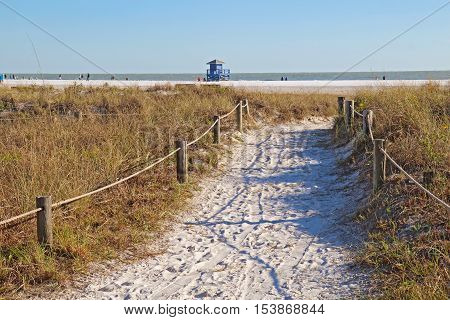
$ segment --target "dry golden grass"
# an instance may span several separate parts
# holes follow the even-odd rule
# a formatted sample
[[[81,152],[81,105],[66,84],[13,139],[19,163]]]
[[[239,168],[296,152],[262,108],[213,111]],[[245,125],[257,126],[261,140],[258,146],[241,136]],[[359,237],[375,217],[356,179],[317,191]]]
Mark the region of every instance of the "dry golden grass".
[[[397,170],[387,166],[388,179],[382,189],[372,197],[366,209],[360,212],[359,218],[368,225],[370,233],[366,247],[360,258],[361,262],[372,267],[376,270],[374,279],[384,298],[393,299],[448,299],[449,295],[449,213],[444,207],[425,194],[416,186],[408,182]],[[433,171],[435,175],[434,183],[428,188],[436,195],[448,203],[450,199],[449,179],[450,141],[450,88],[430,84],[419,88],[394,88],[377,91],[360,91],[355,97],[360,112],[366,108],[374,111],[375,119],[374,137],[387,139],[386,151],[405,169],[420,181],[424,171]],[[371,161],[372,142],[359,140],[356,152],[359,157]],[[337,127],[342,126],[342,121],[337,121]]]
[[[57,201],[84,193],[131,173],[172,150],[176,138],[194,139],[209,126],[213,115],[223,114],[232,108],[240,98],[249,98],[253,117],[272,122],[282,122],[299,119],[309,115],[330,116],[334,114],[336,97],[330,95],[245,93],[219,87],[180,86],[175,88],[163,87],[147,90],[132,88],[122,89],[106,87],[98,88],[71,87],[64,90],[38,87],[12,88],[0,87],[0,110],[3,118],[15,118],[15,121],[0,121],[2,132],[0,139],[0,221],[34,208],[36,195],[50,195]],[[221,148],[210,144],[211,137],[207,136],[190,150],[189,157],[199,160],[190,166],[191,182],[186,185],[178,185],[175,180],[174,161],[165,161],[150,171],[113,189],[54,211],[54,234],[55,250],[48,255],[37,245],[34,220],[0,232],[0,296],[10,296],[15,292],[37,284],[59,283],[77,272],[85,270],[89,262],[116,257],[126,249],[138,255],[149,254],[138,244],[156,238],[170,218],[182,208],[201,176],[217,164]],[[234,129],[234,116],[223,122],[223,131]],[[83,117],[80,121],[73,115],[81,110]]]

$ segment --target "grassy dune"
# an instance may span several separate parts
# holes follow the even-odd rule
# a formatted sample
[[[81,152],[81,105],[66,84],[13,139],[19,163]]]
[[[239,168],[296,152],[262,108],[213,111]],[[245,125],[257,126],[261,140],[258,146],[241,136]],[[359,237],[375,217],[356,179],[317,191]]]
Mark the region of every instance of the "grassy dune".
[[[227,88],[182,86],[177,88],[161,87],[153,90],[73,87],[62,90],[38,87],[18,88],[0,88],[0,117],[16,119],[12,121],[0,121],[2,132],[0,139],[0,221],[34,208],[36,195],[51,194],[56,201],[80,194],[113,181],[135,171],[172,150],[176,138],[193,139],[209,126],[213,114],[223,114],[232,108],[239,99],[248,98],[253,119],[278,124],[312,115],[334,115],[337,97],[323,94],[278,94],[241,92]],[[212,145],[210,135],[190,150],[190,184],[184,185],[176,184],[174,161],[166,161],[145,174],[110,190],[55,211],[55,250],[47,255],[36,243],[35,220],[30,221],[10,229],[0,231],[0,297],[10,297],[17,291],[43,284],[57,286],[74,274],[85,271],[90,262],[116,258],[125,251],[130,259],[157,253],[161,248],[146,249],[138,244],[149,241],[154,243],[186,203],[202,176],[217,165],[224,147]],[[375,270],[374,282],[384,298],[425,299],[446,299],[449,295],[449,216],[445,209],[413,185],[394,169],[388,168],[389,176],[384,186],[357,215],[357,219],[368,227],[369,237],[359,261]],[[387,151],[409,172],[420,180],[423,171],[434,171],[435,177],[430,190],[449,203],[450,88],[431,85],[419,88],[394,88],[377,91],[359,91],[354,98],[358,103],[358,111],[368,108],[375,112],[374,137],[387,139]],[[369,181],[371,172],[371,143],[358,134],[359,126],[355,128],[356,139],[355,160]],[[229,144],[234,127],[234,116],[222,122],[225,144]],[[349,139],[342,129],[342,120],[337,120],[337,131],[342,138]],[[250,128],[255,121],[245,118],[245,125]],[[80,111],[84,114],[81,120],[73,116]]]
[[[245,93],[226,88],[185,86],[173,88],[162,87],[144,91],[136,88],[94,88],[72,87],[62,90],[38,87],[8,88],[0,87],[0,118],[13,118],[15,121],[1,121],[0,154],[0,221],[34,208],[36,195],[52,195],[54,202],[78,195],[106,184],[135,171],[172,150],[176,138],[194,139],[209,126],[213,115],[223,114],[232,108],[240,98],[249,98],[253,118],[275,123],[296,120],[311,115],[331,116],[335,113],[336,99],[333,95]],[[11,296],[15,292],[43,283],[57,285],[75,273],[85,271],[90,262],[115,258],[126,249],[130,257],[141,257],[159,251],[154,247],[152,252],[145,251],[139,243],[156,240],[167,224],[184,205],[201,176],[217,165],[222,148],[212,145],[209,136],[189,150],[191,182],[182,186],[176,183],[174,161],[165,161],[147,173],[105,192],[54,211],[54,234],[55,250],[47,255],[36,243],[35,219],[0,232],[0,297]],[[223,122],[222,129],[225,133],[234,131],[234,116]],[[83,117],[79,120],[74,115],[81,110]],[[229,135],[224,138],[224,143],[230,143]],[[246,119],[246,127],[254,122]]]
[[[366,247],[360,258],[361,262],[375,269],[375,282],[385,299],[448,299],[449,293],[449,213],[445,208],[408,181],[397,169],[387,166],[388,179],[382,189],[371,198],[367,208],[359,212],[359,219],[368,226],[370,233]],[[431,84],[420,88],[394,88],[377,91],[361,91],[356,94],[355,99],[358,103],[357,110],[369,109],[373,110],[375,117],[374,137],[387,139],[386,150],[405,170],[421,181],[423,171],[433,171],[435,175],[434,182],[428,188],[436,195],[448,203],[450,202],[449,176],[450,160],[450,87],[437,87]],[[365,173],[368,180],[371,173],[371,142],[357,135],[357,160],[367,165]]]

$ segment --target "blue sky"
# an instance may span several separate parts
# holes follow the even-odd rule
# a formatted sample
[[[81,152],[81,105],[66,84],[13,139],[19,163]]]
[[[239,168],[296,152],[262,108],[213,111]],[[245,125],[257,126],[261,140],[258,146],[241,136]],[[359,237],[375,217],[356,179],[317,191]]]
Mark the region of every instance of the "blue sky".
[[[271,1],[243,0],[210,1],[196,0],[64,0],[0,0],[7,3],[32,20],[112,73],[190,73],[203,72],[206,67],[205,63],[214,58],[222,58],[233,72],[309,72],[342,71],[447,1],[443,0],[381,0],[375,1],[339,0],[275,0]],[[36,72],[38,67],[28,35],[35,44],[44,73],[78,73],[82,72],[101,73],[100,71],[24,20],[0,5],[0,38],[2,42],[0,53],[0,72]],[[450,70],[450,4],[441,11],[357,67],[354,71],[431,70]]]

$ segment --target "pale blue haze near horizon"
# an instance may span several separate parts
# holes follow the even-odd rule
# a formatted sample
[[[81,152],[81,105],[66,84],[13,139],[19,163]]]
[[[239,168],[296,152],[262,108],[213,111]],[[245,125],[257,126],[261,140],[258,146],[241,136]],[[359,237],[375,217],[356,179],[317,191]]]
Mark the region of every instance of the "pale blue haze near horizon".
[[[163,0],[147,1],[104,0],[50,1],[2,0],[44,28],[112,73],[202,73],[206,68],[206,62],[215,58],[223,59],[232,72],[337,72],[342,71],[447,1],[440,0],[380,1],[332,0],[304,1],[285,0],[269,1],[242,1],[232,0],[217,2],[195,0],[189,1]],[[100,71],[36,28],[4,7],[0,5],[0,37],[2,41],[0,53],[0,73],[32,73],[38,71],[37,62],[28,35],[34,42],[44,73],[100,73]],[[442,10],[357,67],[352,71],[441,70],[450,70],[450,4]]]

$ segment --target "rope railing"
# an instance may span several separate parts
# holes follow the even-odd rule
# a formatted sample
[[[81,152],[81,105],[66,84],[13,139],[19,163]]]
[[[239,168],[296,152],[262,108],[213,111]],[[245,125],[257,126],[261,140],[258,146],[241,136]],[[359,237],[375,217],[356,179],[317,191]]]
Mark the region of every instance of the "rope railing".
[[[90,192],[84,194],[68,199],[52,204],[51,208],[56,208],[65,205],[69,204],[76,201],[87,197],[108,189],[124,182],[143,173],[143,172],[147,171],[176,153],[180,149],[175,149],[165,156],[159,159],[153,163],[146,167],[124,178],[118,180],[112,183],[94,190]]]
[[[412,181],[421,189],[426,193],[433,198],[438,202],[447,208],[447,210],[450,210],[450,205],[449,205],[445,202],[439,198],[430,191],[423,186],[399,165],[385,150],[381,148],[380,151],[385,155],[387,159],[389,159],[394,166],[395,166]]]
[[[176,153],[180,149],[175,149],[164,157],[159,159],[153,163],[146,167],[128,176],[107,185],[94,190],[75,197],[60,201],[51,205],[52,208],[57,208],[71,203],[82,199],[95,194],[113,187],[126,181],[152,168]],[[0,222],[0,227],[7,225],[16,221],[21,220],[38,212],[42,209],[38,208],[33,210],[32,210],[14,217],[5,220]]]
[[[178,172],[181,165],[179,161],[178,153],[186,150],[180,150],[183,149],[179,147],[142,169],[132,174],[118,180],[114,182],[78,196],[74,197],[51,204],[48,207],[49,210],[63,206],[93,195],[111,188],[129,180],[147,171],[177,153],[177,179],[178,177]],[[42,207],[38,207],[38,208],[4,220],[0,222],[0,229],[13,223],[21,221],[24,222],[27,217],[29,218],[46,209]],[[241,100],[232,110],[223,116],[217,116],[214,122],[207,130],[194,140],[184,145],[187,147],[196,143],[217,126],[220,126],[220,119],[228,117],[232,113],[239,107],[243,107]],[[45,236],[40,236],[38,230],[38,238],[40,242],[45,244]],[[214,137],[215,144],[219,141],[218,137]],[[247,100],[245,107],[249,108]],[[220,127],[218,131],[220,135]],[[44,240],[40,241],[42,237]],[[186,166],[184,162],[183,166]]]
[[[353,100],[347,100],[343,97],[338,97],[338,109],[340,114],[346,113],[345,117],[347,128],[349,132],[353,131],[352,125],[353,121],[353,113],[361,117],[363,122],[363,134],[366,134],[370,139],[374,146],[374,150],[373,155],[374,155],[373,188],[374,193],[381,185],[385,178],[385,169],[383,163],[385,162],[379,154],[382,154],[396,167],[412,181],[423,191],[442,205],[448,210],[450,210],[450,206],[446,202],[439,198],[421,184],[400,166],[383,148],[384,139],[375,139],[373,134],[372,125],[372,111],[366,110],[362,113],[355,110]],[[349,108],[344,108],[344,105],[348,106],[353,109],[353,112],[350,111],[347,115]]]
[[[235,106],[231,111],[215,120],[211,126],[203,133],[197,138],[194,140],[188,143],[187,142],[187,146],[190,146],[194,144],[200,140],[208,133],[212,130],[213,130],[216,125],[220,120],[225,118],[232,114],[241,104],[241,108],[247,108],[248,106],[248,101],[246,98],[246,102],[245,105],[242,105],[242,101]]]
[[[219,121],[220,120],[215,120],[211,126],[203,133],[197,138],[194,140],[188,143],[187,142],[187,146],[193,145],[194,144],[204,137],[206,134],[210,132]]]
[[[4,220],[0,222],[0,227],[3,227],[8,225],[16,221],[24,219],[34,214],[35,214],[41,210],[42,209],[38,208],[21,214],[17,216]]]
[[[354,110],[355,114],[361,117],[362,118],[363,118],[363,114],[359,113],[358,111]]]
[[[230,115],[240,106],[241,106],[241,102],[237,104],[231,111],[224,115],[220,116],[220,120],[221,119],[227,118]]]

